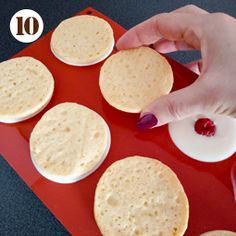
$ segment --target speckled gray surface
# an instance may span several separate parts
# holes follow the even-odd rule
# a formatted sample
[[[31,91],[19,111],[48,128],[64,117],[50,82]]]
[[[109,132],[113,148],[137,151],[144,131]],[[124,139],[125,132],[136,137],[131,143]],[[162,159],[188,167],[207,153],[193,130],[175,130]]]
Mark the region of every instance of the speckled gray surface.
[[[236,17],[236,0],[197,0],[193,1],[181,0],[145,0],[141,1],[135,0],[106,0],[89,1],[85,0],[81,1],[71,0],[52,0],[48,1],[44,0],[14,0],[8,1],[4,0],[0,0],[0,61],[5,60],[28,45],[17,42],[11,35],[9,29],[9,22],[13,14],[20,9],[27,8],[35,10],[42,16],[45,26],[44,33],[46,33],[56,26],[60,21],[89,6],[93,7],[111,18],[127,29],[157,13],[170,11],[176,8],[190,3],[195,4],[211,12],[224,12]],[[31,236],[38,235],[70,235],[65,229],[46,208],[8,165],[0,155],[0,236],[27,235]],[[197,58],[200,55],[196,53],[176,53],[172,56],[179,61],[184,63]]]

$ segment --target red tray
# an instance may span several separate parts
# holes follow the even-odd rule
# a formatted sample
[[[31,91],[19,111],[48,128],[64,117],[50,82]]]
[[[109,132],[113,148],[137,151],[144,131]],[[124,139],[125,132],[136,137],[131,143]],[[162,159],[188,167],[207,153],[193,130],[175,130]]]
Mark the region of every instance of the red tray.
[[[191,159],[178,150],[171,140],[166,126],[139,133],[135,126],[139,115],[130,114],[119,111],[108,105],[101,95],[98,84],[99,72],[103,62],[96,65],[81,68],[64,64],[55,58],[51,52],[49,45],[52,31],[14,56],[31,56],[43,62],[53,74],[55,81],[55,93],[49,105],[38,115],[24,122],[8,125],[0,123],[0,152],[11,166],[32,190],[67,229],[72,235],[89,236],[101,235],[93,217],[93,202],[96,185],[101,175],[111,163],[124,157],[137,154],[152,157],[158,159],[169,166],[176,172],[186,191],[190,205],[190,211],[189,226],[186,232],[185,236],[196,236],[205,231],[216,229],[225,229],[236,231],[236,205],[234,201],[232,186],[230,180],[230,170],[236,155],[222,162],[211,164],[199,162]],[[29,137],[33,128],[45,111],[59,103],[66,102],[79,102],[102,115],[107,122],[111,130],[112,142],[109,154],[104,162],[96,172],[83,180],[74,184],[64,185],[48,181],[37,172],[30,159],[29,144]],[[181,88],[190,84],[196,79],[196,75],[175,61],[168,59],[172,66],[175,79],[174,90]],[[126,30],[107,17],[91,8],[88,8],[77,14],[92,14],[103,18],[109,22],[113,28],[116,41]]]

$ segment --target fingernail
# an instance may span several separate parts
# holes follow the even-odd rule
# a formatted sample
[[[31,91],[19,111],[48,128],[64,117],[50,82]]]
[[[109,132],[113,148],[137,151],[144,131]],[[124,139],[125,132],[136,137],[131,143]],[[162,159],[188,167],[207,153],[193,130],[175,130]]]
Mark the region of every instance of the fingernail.
[[[158,124],[158,119],[153,114],[149,113],[150,114],[147,114],[143,116],[138,120],[137,125],[138,129],[143,130],[145,130],[151,128],[156,125]]]

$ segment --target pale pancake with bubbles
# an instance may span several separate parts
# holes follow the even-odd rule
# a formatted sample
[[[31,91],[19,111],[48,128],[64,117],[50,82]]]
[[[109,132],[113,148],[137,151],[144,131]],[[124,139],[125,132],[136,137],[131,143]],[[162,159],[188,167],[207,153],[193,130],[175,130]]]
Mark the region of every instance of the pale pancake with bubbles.
[[[229,231],[225,230],[216,230],[212,231],[206,232],[200,235],[201,236],[236,236],[236,232]]]
[[[95,218],[102,235],[106,236],[117,235],[115,236],[127,235],[131,236],[140,235],[159,235],[168,236],[173,235],[178,236],[183,235],[187,227],[189,214],[189,206],[187,197],[181,184],[174,172],[168,167],[155,159],[138,156],[133,156],[115,162],[107,169],[98,182],[95,194],[94,211]]]
[[[51,98],[53,94],[54,88],[54,80],[51,73],[44,64],[37,60],[31,57],[17,57],[0,63],[0,122],[9,123],[13,123],[25,120],[32,117],[38,113],[47,105]]]
[[[76,103],[62,103],[48,110],[36,125],[33,130],[30,137],[30,151],[32,160],[37,170],[45,177],[53,181],[61,183],[72,183],[84,178],[96,170],[104,160],[109,150],[110,144],[110,134],[108,126],[102,117],[91,109]]]
[[[113,30],[112,29],[108,22],[99,17],[88,15],[83,15],[79,16],[72,17],[61,22],[55,30],[52,35],[51,42],[51,49],[54,54],[57,58],[65,63],[72,65],[79,66],[86,66],[90,65],[95,64],[105,59],[111,52],[113,50],[114,44]]]
[[[148,47],[141,47],[139,48],[124,50],[110,56],[103,65],[101,69],[99,83],[101,91],[106,101],[112,106],[122,111],[133,113],[139,113],[148,105],[156,99],[170,92],[173,84],[173,75],[171,67],[167,60],[164,57],[154,50]]]

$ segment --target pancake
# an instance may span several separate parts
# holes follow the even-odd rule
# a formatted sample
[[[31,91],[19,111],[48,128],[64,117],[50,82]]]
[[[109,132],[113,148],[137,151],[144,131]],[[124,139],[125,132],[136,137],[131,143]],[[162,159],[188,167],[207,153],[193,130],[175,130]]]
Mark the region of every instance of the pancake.
[[[77,66],[87,66],[95,64],[105,59],[112,51],[114,46],[114,42],[113,31],[109,23],[101,18],[95,16],[87,15],[78,16],[72,17],[61,22],[55,30],[52,35],[51,40],[51,49],[54,55],[60,60],[67,64]]]
[[[22,121],[30,118],[34,116],[40,112],[49,102],[53,94],[54,88],[54,80],[51,73],[44,64],[37,60],[31,57],[20,57],[12,59],[0,63],[0,122],[9,123],[14,123]]]
[[[231,231],[221,230],[213,230],[215,231],[210,231],[202,234],[199,236],[236,236],[236,233]]]
[[[106,157],[110,147],[110,134],[108,126],[101,116],[87,107],[74,103],[62,103],[48,110],[36,125],[33,130],[30,137],[30,152],[33,163],[41,175],[52,181],[60,183],[72,183],[81,180],[93,172],[99,167]]]
[[[148,47],[141,47],[139,48],[124,50],[110,56],[103,65],[100,72],[99,85],[103,96],[110,105],[124,112],[139,113],[149,104],[161,96],[169,93],[173,84],[173,73],[171,67],[166,59],[154,50]]]
[[[117,235],[115,236],[124,235],[174,235],[176,236],[183,235],[187,227],[189,212],[188,200],[181,184],[174,172],[168,167],[155,159],[138,156],[132,156],[115,162],[107,169],[98,182],[95,194],[94,213],[97,224],[103,236]]]

